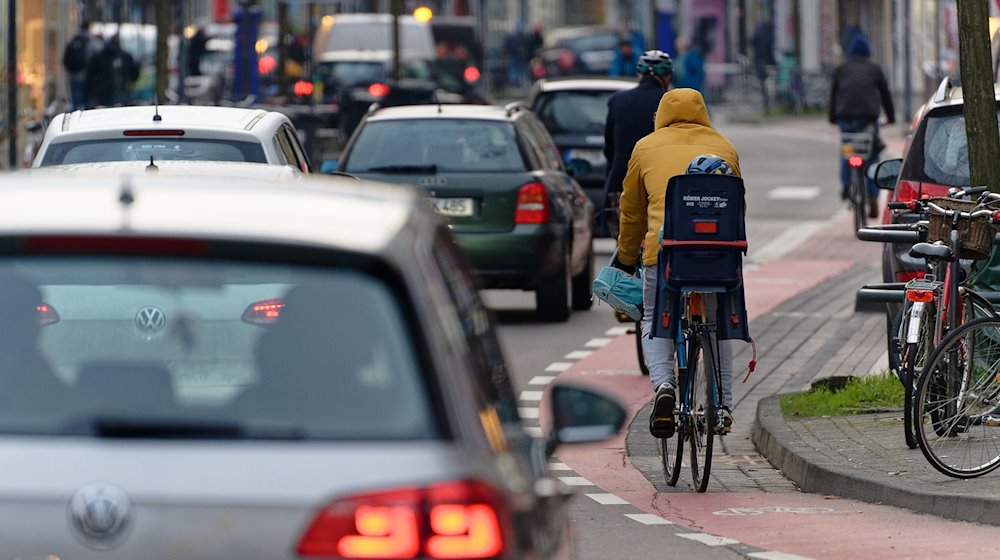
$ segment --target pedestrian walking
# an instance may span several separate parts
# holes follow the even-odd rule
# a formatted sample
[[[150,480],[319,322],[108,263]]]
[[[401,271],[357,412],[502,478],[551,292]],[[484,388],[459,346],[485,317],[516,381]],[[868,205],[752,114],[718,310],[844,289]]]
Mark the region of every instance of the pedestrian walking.
[[[769,69],[777,63],[774,54],[774,30],[773,23],[769,20],[764,20],[759,23],[752,36],[752,40],[754,67],[754,72],[758,80],[761,94],[763,107],[766,112],[770,111],[770,99],[767,84]]]
[[[83,20],[80,24],[78,31],[65,47],[63,53],[62,64],[68,75],[72,111],[90,108],[94,105],[88,98],[86,84],[87,67],[92,59],[101,49],[100,41],[90,33],[91,24],[90,20]]]
[[[679,66],[681,70],[680,74],[681,78],[677,82],[677,87],[685,87],[704,92],[705,72],[705,61],[704,50],[699,42],[693,42],[684,52],[681,57]]]
[[[115,35],[108,40],[102,51],[93,57],[87,67],[86,76],[86,89],[92,101],[98,106],[111,107],[131,104],[131,85],[139,78],[139,69],[133,57],[126,51],[121,48],[119,36]]]
[[[634,74],[639,57],[639,54],[634,51],[631,38],[627,36],[622,36],[619,40],[618,47],[615,52],[609,71],[609,76],[630,76]]]

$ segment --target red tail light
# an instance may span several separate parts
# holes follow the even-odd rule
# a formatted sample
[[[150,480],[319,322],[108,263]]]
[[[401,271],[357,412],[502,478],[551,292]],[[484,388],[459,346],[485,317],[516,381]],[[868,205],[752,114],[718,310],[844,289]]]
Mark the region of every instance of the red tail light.
[[[864,162],[863,157],[855,155],[848,158],[848,162],[851,167],[855,168],[859,168],[863,166]]]
[[[546,186],[540,182],[531,182],[523,185],[519,190],[515,212],[515,224],[535,224],[548,223],[550,216],[550,205]]]
[[[564,49],[559,52],[557,60],[557,64],[562,71],[569,71],[573,69],[575,65],[575,55],[570,49]]]
[[[36,309],[38,313],[38,321],[41,326],[51,325],[60,321],[60,317],[54,308],[46,303],[37,304]]]
[[[934,290],[907,290],[906,295],[907,299],[912,302],[921,302],[926,303],[934,300]]]
[[[286,305],[279,299],[272,299],[255,302],[249,305],[244,312],[242,316],[242,320],[249,323],[261,325],[265,325],[272,324],[280,318],[281,309]]]
[[[911,280],[924,277],[925,273],[924,271],[900,271],[896,273],[896,282],[907,282]]]
[[[478,81],[481,77],[481,73],[479,69],[473,66],[469,66],[463,71],[463,76],[466,81],[470,83],[474,83]]]
[[[503,517],[495,491],[484,483],[465,481],[438,484],[423,488],[404,488],[343,498],[322,509],[314,519],[298,544],[298,554],[303,556],[350,559],[371,558],[392,559],[421,557],[435,559],[475,559],[498,558],[505,550]]]
[[[389,93],[389,88],[386,84],[380,83],[373,83],[368,87],[368,91],[372,96],[377,97],[383,97]]]

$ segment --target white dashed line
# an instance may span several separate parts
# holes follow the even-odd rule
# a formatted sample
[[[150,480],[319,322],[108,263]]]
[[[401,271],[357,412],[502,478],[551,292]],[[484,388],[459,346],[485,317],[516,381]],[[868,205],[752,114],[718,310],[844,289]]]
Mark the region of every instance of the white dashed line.
[[[720,537],[704,533],[678,533],[677,536],[702,543],[708,546],[726,546],[740,543],[737,540],[724,537]]]
[[[585,350],[574,351],[569,353],[564,357],[567,359],[571,359],[576,360],[585,358],[593,354],[593,351]]]
[[[769,190],[767,197],[772,200],[811,200],[817,198],[821,193],[820,187],[812,186],[780,186]]]
[[[548,470],[559,471],[569,471],[573,469],[564,463],[560,462],[552,462],[548,464]]]
[[[572,367],[573,363],[569,362],[555,362],[546,367],[544,371],[549,372],[563,372]]]
[[[613,494],[607,493],[594,493],[592,494],[586,494],[586,496],[603,505],[626,505],[629,503],[621,498]]]
[[[593,483],[585,478],[581,477],[558,477],[558,479],[568,486],[593,486]]]
[[[585,347],[592,348],[598,348],[606,346],[612,340],[608,338],[593,338],[585,343]]]
[[[523,427],[525,432],[532,437],[539,438],[543,437],[544,433],[540,427]]]
[[[748,557],[760,560],[812,560],[806,557],[791,554],[773,551],[762,551],[764,552],[749,553]]]
[[[522,391],[520,396],[520,400],[524,401],[528,401],[537,402],[542,400],[543,395],[544,391]]]
[[[654,514],[625,514],[625,517],[646,525],[672,525],[672,522]]]
[[[605,335],[610,336],[618,336],[622,335],[627,334],[629,330],[634,327],[626,326],[616,326],[618,327],[613,327],[605,331]]]
[[[522,419],[539,419],[539,408],[519,408],[519,414]]]
[[[534,385],[546,385],[552,382],[555,378],[555,376],[534,376],[529,382],[529,384]]]

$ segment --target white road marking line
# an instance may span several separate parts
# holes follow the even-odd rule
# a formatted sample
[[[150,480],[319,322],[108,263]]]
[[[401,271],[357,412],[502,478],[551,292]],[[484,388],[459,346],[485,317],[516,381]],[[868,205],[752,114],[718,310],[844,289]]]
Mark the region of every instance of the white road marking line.
[[[611,342],[611,338],[594,338],[585,343],[585,347],[592,348],[597,348],[606,346],[607,344]]]
[[[530,437],[540,438],[544,436],[543,430],[539,427],[523,427],[523,429]]]
[[[555,376],[534,376],[529,382],[530,385],[546,385],[552,382],[555,378]]]
[[[548,470],[559,471],[570,471],[573,469],[566,464],[561,462],[552,462],[548,464]]]
[[[616,326],[618,327],[613,327],[605,331],[605,335],[610,336],[618,336],[622,335],[627,334],[629,330],[634,327],[626,326]]]
[[[569,362],[555,362],[547,366],[544,371],[549,372],[563,372],[572,367],[573,363]]]
[[[811,200],[816,198],[820,195],[821,191],[820,187],[814,186],[780,186],[769,190],[767,198],[771,200]]]
[[[569,353],[564,357],[567,359],[572,359],[576,360],[588,357],[593,353],[593,351],[585,350],[574,351]]]
[[[702,543],[708,546],[723,546],[737,544],[740,542],[736,540],[724,537],[720,537],[704,533],[678,533],[677,536]]]
[[[629,503],[621,498],[613,494],[607,493],[595,493],[593,494],[586,494],[586,496],[603,505],[626,505]]]
[[[544,391],[522,391],[520,396],[520,400],[525,401],[535,401],[533,402],[541,401],[543,396]]]
[[[593,483],[585,478],[581,477],[558,477],[558,479],[568,486],[593,486]]]
[[[647,514],[625,514],[625,517],[646,525],[672,525],[672,522],[654,514]]]
[[[807,557],[800,556],[792,554],[774,551],[762,551],[764,552],[749,553],[748,557],[760,560],[812,560]]]
[[[522,419],[539,419],[539,408],[519,408],[519,414]]]

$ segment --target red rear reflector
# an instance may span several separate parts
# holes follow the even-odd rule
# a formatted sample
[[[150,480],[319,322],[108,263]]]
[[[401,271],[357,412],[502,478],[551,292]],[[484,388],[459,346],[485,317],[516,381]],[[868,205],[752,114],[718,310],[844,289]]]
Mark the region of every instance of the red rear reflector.
[[[139,129],[137,130],[125,130],[123,133],[124,136],[157,136],[161,137],[166,136],[182,136],[185,134],[185,130],[175,129]]]
[[[383,97],[389,93],[390,89],[386,84],[378,83],[373,83],[368,87],[368,91],[372,96],[377,97]]]
[[[515,224],[540,224],[549,222],[550,213],[548,194],[545,184],[539,182],[533,182],[522,185],[519,190],[515,210]]]
[[[470,83],[475,83],[480,79],[481,75],[479,69],[473,66],[469,66],[464,70],[463,75],[464,79]]]
[[[29,252],[50,253],[126,254],[135,253],[152,255],[157,254],[186,255],[205,255],[209,246],[203,241],[198,240],[140,237],[100,237],[78,236],[46,236],[44,237],[27,237],[24,242],[24,250]]]
[[[295,95],[300,97],[313,95],[314,90],[314,86],[312,82],[307,81],[303,80],[300,80],[295,82],[293,89]]]
[[[848,160],[849,165],[854,168],[858,168],[862,167],[864,163],[864,159],[860,156],[850,156]]]
[[[925,275],[924,271],[901,271],[896,273],[896,282],[907,282],[913,279],[921,278]]]
[[[694,221],[694,232],[702,234],[714,234],[718,233],[718,225],[717,221]]]
[[[912,302],[922,302],[924,303],[932,301],[934,298],[934,290],[907,290],[906,295],[907,299]]]
[[[59,322],[60,317],[53,307],[43,302],[37,305],[36,309],[38,313],[38,320],[40,325],[43,326],[50,325]]]
[[[280,299],[273,299],[254,302],[248,306],[242,315],[241,319],[246,322],[254,324],[263,325],[272,324],[280,318],[281,310],[285,305]]]

